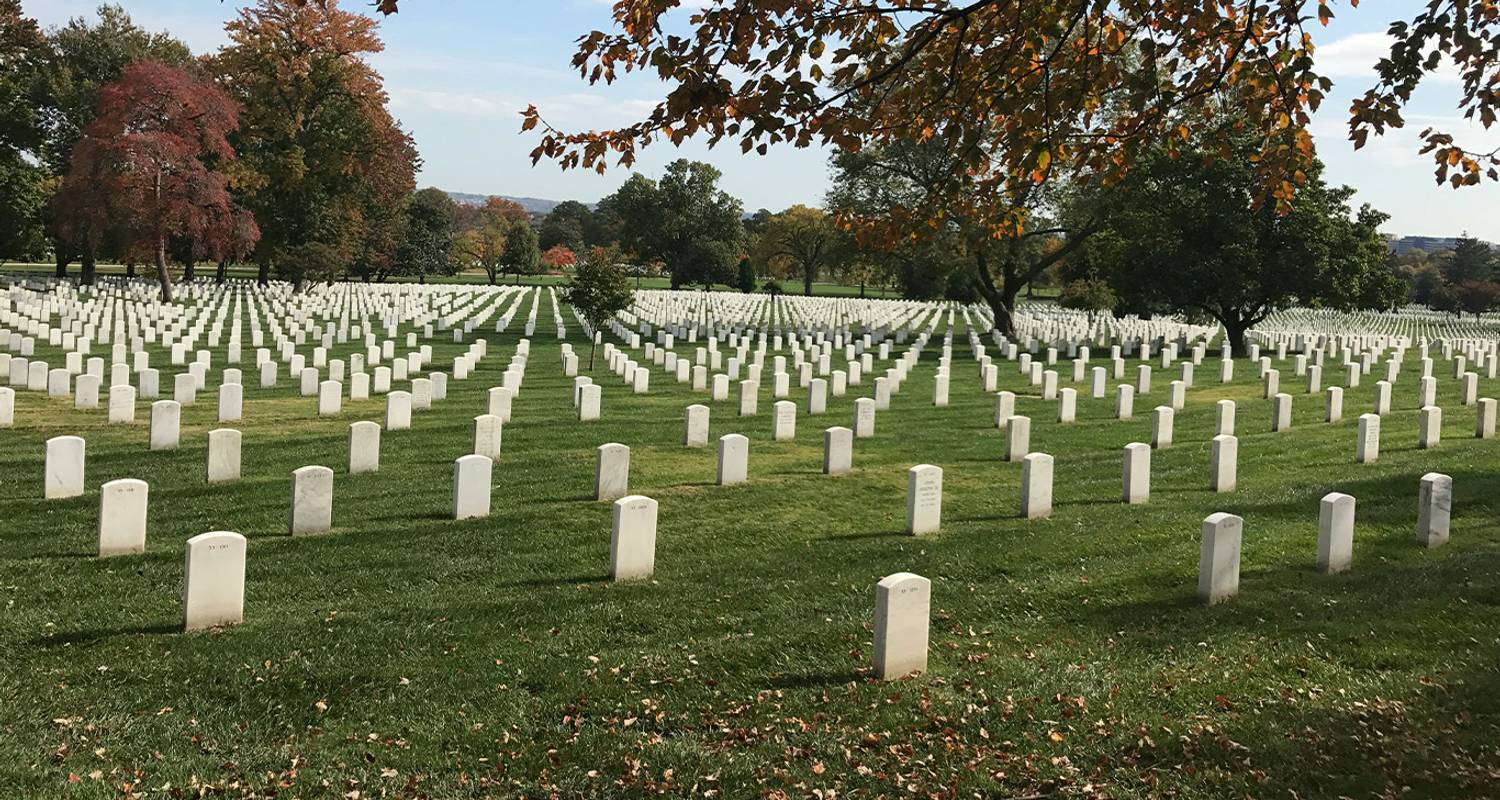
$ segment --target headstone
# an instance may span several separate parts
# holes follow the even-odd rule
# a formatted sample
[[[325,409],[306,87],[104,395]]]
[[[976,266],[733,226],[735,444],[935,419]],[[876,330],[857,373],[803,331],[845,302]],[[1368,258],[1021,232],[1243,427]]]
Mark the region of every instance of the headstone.
[[[710,407],[700,404],[688,405],[685,412],[684,445],[691,447],[704,446],[708,443],[710,415]]]
[[[1489,439],[1494,437],[1496,428],[1497,408],[1497,401],[1492,398],[1479,398],[1476,405],[1476,422],[1475,437],[1482,439]]]
[[[499,417],[502,423],[509,423],[511,420],[514,392],[502,386],[489,389],[487,393],[487,413]]]
[[[1272,399],[1272,432],[1279,432],[1288,430],[1292,423],[1292,395],[1284,393],[1277,393]]]
[[[1238,440],[1234,435],[1220,434],[1213,437],[1211,442],[1210,463],[1210,489],[1222,493],[1235,491],[1237,484],[1237,450]]]
[[[1015,413],[1015,394],[1009,391],[1002,391],[996,394],[995,417],[995,424],[997,428],[1005,428],[1009,420]]]
[[[1133,404],[1135,391],[1134,388],[1128,385],[1122,384],[1117,387],[1117,392],[1115,412],[1116,419],[1127,420],[1133,418]]]
[[[239,480],[241,476],[242,433],[233,429],[216,429],[209,432],[208,439],[206,474],[206,481],[211,484]]]
[[[119,555],[144,553],[147,528],[148,496],[148,483],[137,479],[117,479],[103,484],[100,488],[100,505],[98,531],[98,556],[102,558]]]
[[[13,426],[14,420],[15,391],[7,386],[0,389],[0,428],[8,428]],[[112,413],[110,422],[114,421]]]
[[[1158,406],[1153,410],[1152,447],[1156,449],[1167,449],[1171,447],[1173,439],[1175,411],[1169,406]]]
[[[1149,502],[1150,488],[1150,459],[1151,449],[1149,445],[1142,443],[1131,443],[1126,445],[1123,451],[1123,502],[1130,504],[1142,504]]]
[[[217,410],[219,422],[239,421],[242,417],[243,409],[243,386],[237,383],[225,383],[220,386],[218,394],[218,405]]]
[[[1029,417],[1021,416],[1012,416],[1006,426],[1006,450],[1003,459],[1009,462],[1020,462],[1030,450],[1030,443],[1031,421]]]
[[[655,550],[658,518],[658,501],[639,495],[628,495],[615,501],[613,505],[612,530],[610,552],[610,570],[613,581],[624,581],[650,578],[654,571]]]
[[[410,429],[412,412],[411,401],[411,395],[404,391],[391,391],[387,396],[385,423],[385,430],[403,430]]]
[[[920,535],[937,531],[940,527],[942,503],[942,469],[933,465],[921,464],[908,469],[907,525],[906,532],[912,535]]]
[[[628,446],[618,443],[608,443],[597,447],[596,464],[595,499],[601,501],[611,501],[624,496],[628,493],[630,458],[630,450]]]
[[[823,473],[829,475],[838,475],[850,472],[852,468],[852,455],[853,431],[848,428],[835,426],[824,430],[824,446]]]
[[[154,451],[168,451],[177,449],[180,439],[181,405],[173,400],[157,400],[151,406],[149,438],[149,450]]]
[[[853,430],[856,438],[868,438],[874,436],[875,426],[875,415],[876,409],[874,400],[867,398],[857,398],[853,405]]]
[[[1380,449],[1380,415],[1368,413],[1360,416],[1358,424],[1356,451],[1356,463],[1372,463],[1378,460]]]
[[[474,455],[480,455],[492,461],[499,459],[499,444],[501,444],[501,430],[502,426],[495,414],[482,414],[474,418]]]
[[[1202,526],[1198,588],[1199,600],[1208,605],[1213,605],[1235,596],[1238,592],[1243,521],[1240,517],[1222,512],[1218,512],[1207,516]]]
[[[1324,391],[1326,395],[1325,410],[1325,421],[1329,423],[1336,423],[1341,420],[1343,407],[1343,389],[1339,387],[1330,387]]]
[[[454,461],[452,489],[452,518],[458,520],[489,516],[491,503],[492,459],[485,455],[476,453],[462,456]]]
[[[333,416],[340,413],[342,400],[342,383],[332,380],[325,380],[318,384],[318,416]]]
[[[874,646],[874,670],[878,680],[891,680],[925,672],[927,668],[931,594],[931,584],[928,579],[911,573],[902,572],[887,576],[877,583],[873,632]]]
[[[1437,447],[1441,438],[1441,431],[1442,409],[1436,406],[1429,406],[1419,409],[1419,416],[1418,449],[1431,449]]]
[[[359,421],[350,424],[348,431],[348,469],[350,474],[357,474],[367,472],[378,472],[380,463],[380,440],[381,428],[379,424],[372,421]]]
[[[720,437],[717,464],[717,483],[721,486],[744,482],[748,475],[748,438],[740,434],[729,434]]]
[[[1216,435],[1234,435],[1235,429],[1237,405],[1233,400],[1224,399],[1216,402],[1216,424],[1215,431]]]
[[[313,465],[299,468],[292,472],[289,529],[292,536],[323,533],[331,530],[333,498],[333,470],[326,467]]]
[[[1443,545],[1448,541],[1450,534],[1450,524],[1452,501],[1452,480],[1450,476],[1434,472],[1423,475],[1420,481],[1416,537],[1419,544],[1429,548]]]
[[[1320,500],[1320,512],[1317,563],[1317,570],[1326,574],[1342,572],[1350,567],[1351,561],[1356,502],[1353,496],[1334,492],[1326,495]]]
[[[246,538],[237,533],[217,531],[196,536],[188,540],[184,570],[183,606],[184,610],[184,629],[188,631],[237,624],[243,620],[246,552]]]
[[[601,387],[596,384],[591,384],[581,387],[579,396],[578,421],[592,421],[599,420],[601,415]]]
[[[773,407],[773,424],[772,435],[774,441],[786,441],[795,439],[796,418],[797,408],[795,403],[787,400],[776,401]]]
[[[1053,456],[1043,453],[1029,453],[1022,459],[1021,492],[1021,513],[1024,519],[1038,519],[1050,517],[1052,508],[1054,461]]]

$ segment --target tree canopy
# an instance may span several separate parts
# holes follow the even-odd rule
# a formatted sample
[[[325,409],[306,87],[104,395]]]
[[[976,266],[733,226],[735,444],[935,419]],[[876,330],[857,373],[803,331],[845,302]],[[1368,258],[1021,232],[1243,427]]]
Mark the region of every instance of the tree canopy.
[[[734,268],[743,251],[742,204],[717,186],[721,173],[709,164],[679,159],[669,164],[659,183],[633,173],[617,191],[600,203],[621,220],[620,243],[641,259],[661,261],[668,271],[673,288],[696,284],[730,283],[733,279]]]
[[[188,240],[214,257],[253,244],[258,232],[237,219],[223,170],[235,157],[226,136],[238,125],[235,106],[218,86],[181,69],[151,61],[138,61],[127,67],[120,80],[103,88],[98,115],[74,147],[72,166],[56,204],[65,229],[87,230],[105,219],[115,220],[129,250],[154,259],[163,301],[171,301],[173,284],[167,261],[168,244],[175,238]],[[97,233],[84,233],[81,238],[99,237]]]
[[[289,277],[301,277],[305,270],[287,255],[311,243],[320,243],[333,255],[322,263],[346,268],[358,261],[386,269],[403,241],[404,201],[413,189],[418,158],[412,140],[390,115],[381,78],[362,57],[383,50],[374,19],[340,9],[335,0],[304,6],[290,0],[258,0],[225,26],[231,43],[212,57],[210,64],[222,84],[244,108],[241,130],[233,141],[240,155],[234,176],[264,233],[255,255],[264,281],[275,264]]]
[[[1358,308],[1388,309],[1402,302],[1406,290],[1386,264],[1387,248],[1377,229],[1387,216],[1365,205],[1354,213],[1348,205],[1353,189],[1325,185],[1317,160],[1310,164],[1305,182],[1286,214],[1253,200],[1259,188],[1249,161],[1206,158],[1201,149],[1186,147],[1173,156],[1161,149],[1143,159],[1140,169],[1108,192],[1104,228],[1084,246],[1069,269],[1108,281],[1123,309],[1137,312],[1166,311],[1210,318],[1222,324],[1230,344],[1242,353],[1245,332],[1272,313],[1295,303],[1346,310]],[[1245,152],[1253,152],[1253,142],[1244,141]]]
[[[532,157],[602,171],[611,160],[629,167],[640,149],[660,141],[677,144],[696,136],[762,153],[779,142],[804,147],[820,142],[850,152],[898,141],[937,141],[956,156],[916,214],[937,220],[954,211],[985,220],[997,236],[1011,235],[1026,223],[1029,210],[1015,195],[1064,171],[1101,186],[1120,181],[1147,148],[1161,142],[1174,149],[1214,126],[1223,94],[1233,93],[1252,142],[1258,198],[1286,212],[1315,155],[1306,126],[1332,84],[1318,69],[1307,21],[1329,22],[1335,11],[1327,0],[1107,3],[916,0],[897,4],[822,2],[716,4],[693,13],[687,34],[676,33],[663,17],[679,4],[657,0],[623,0],[614,5],[615,29],[581,36],[572,64],[589,83],[619,81],[627,72],[651,72],[669,88],[645,118],[605,131],[566,131],[551,125],[534,105],[523,114],[523,127],[543,133]],[[1500,19],[1491,0],[1433,0],[1407,22],[1392,24],[1390,56],[1377,64],[1378,81],[1351,109],[1350,137],[1356,147],[1402,122],[1402,111],[1415,87],[1445,61],[1461,74],[1460,110],[1489,127],[1500,102]],[[1500,151],[1470,152],[1444,132],[1428,130],[1422,135],[1439,175],[1457,186],[1499,177]]]

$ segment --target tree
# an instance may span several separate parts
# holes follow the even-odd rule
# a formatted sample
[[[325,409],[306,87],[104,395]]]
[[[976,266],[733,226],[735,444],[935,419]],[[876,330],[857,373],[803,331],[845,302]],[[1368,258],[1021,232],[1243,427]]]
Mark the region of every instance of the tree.
[[[513,220],[509,224],[508,230],[502,252],[502,263],[507,267],[507,271],[514,273],[519,284],[523,275],[534,274],[538,271],[540,255],[536,231],[532,228],[529,222]]]
[[[238,124],[234,104],[216,85],[180,69],[146,60],[128,66],[118,82],[106,86],[101,94],[99,114],[74,148],[72,166],[60,197],[68,201],[59,211],[88,221],[86,227],[107,220],[123,229],[128,249],[152,254],[164,303],[172,300],[172,279],[167,260],[168,243],[175,237],[201,244],[206,252],[222,251],[235,238],[236,216],[227,187],[227,177],[215,167],[223,167],[235,157],[226,137]]]
[[[1488,282],[1494,277],[1497,258],[1493,249],[1486,243],[1465,235],[1457,240],[1453,249],[1441,263],[1441,269],[1444,279],[1452,285],[1467,282]]]
[[[736,287],[743,293],[752,293],[755,289],[755,282],[756,276],[754,267],[749,257],[742,257],[739,262],[737,269]]]
[[[548,213],[541,223],[538,233],[539,247],[546,250],[558,245],[563,245],[575,252],[584,252],[586,247],[597,244],[609,244],[601,238],[605,235],[593,212],[583,203],[570,200],[561,202]]]
[[[563,298],[588,322],[590,329],[590,371],[594,369],[595,353],[594,333],[618,312],[630,306],[633,301],[633,293],[627,276],[621,265],[621,257],[617,248],[596,246],[578,265],[573,278],[564,289]]]
[[[456,245],[457,250],[468,263],[480,266],[485,272],[490,286],[495,284],[506,263],[506,247],[509,236],[516,225],[529,226],[526,213],[517,203],[496,197],[489,197],[483,205],[476,207],[460,207],[458,216],[460,232]]]
[[[728,283],[732,278],[734,266],[742,252],[743,228],[740,221],[742,210],[741,203],[717,187],[720,172],[708,164],[680,159],[669,164],[660,182],[656,183],[638,174],[631,175],[617,191],[601,203],[621,220],[621,243],[643,260],[660,260],[665,264],[674,289],[689,284]]]
[[[37,52],[37,78],[32,99],[42,131],[37,161],[49,176],[59,179],[70,171],[74,148],[98,114],[103,87],[118,81],[129,64],[144,59],[175,66],[186,66],[193,58],[188,46],[166,33],[151,33],[137,26],[121,6],[105,4],[97,8],[97,23],[76,16],[63,26],[48,30],[45,43]],[[48,219],[58,278],[66,275],[67,266],[73,259],[82,259],[81,283],[92,284],[100,248],[116,244],[96,230],[85,230],[50,215],[50,209],[68,206],[77,209],[83,204],[104,205],[101,198],[79,197],[62,204],[56,198],[48,204]],[[88,195],[93,191],[90,186],[76,185],[70,189],[74,194]],[[70,238],[66,233],[77,233],[83,238]]]
[[[526,111],[522,127],[543,132],[532,158],[602,170],[610,159],[629,167],[640,149],[660,140],[677,144],[694,135],[764,153],[769,146],[827,144],[848,152],[898,141],[938,141],[956,157],[923,210],[936,221],[954,200],[976,207],[996,233],[1011,233],[1028,220],[1027,206],[1013,202],[1015,189],[1069,172],[1096,186],[1117,182],[1155,143],[1181,144],[1212,128],[1223,92],[1237,93],[1253,152],[1257,202],[1271,202],[1284,214],[1314,156],[1306,126],[1333,83],[1318,73],[1307,20],[1329,24],[1333,4],[1320,0],[1118,3],[1076,3],[1060,0],[888,3],[715,3],[692,15],[688,30],[667,17],[680,3],[657,0],[622,0],[614,5],[615,31],[594,31],[580,37],[573,64],[588,81],[611,83],[635,70],[653,72],[666,86],[665,95],[642,119],[607,130],[574,133],[549,125],[535,105]],[[1350,137],[1356,147],[1402,123],[1402,112],[1415,87],[1445,62],[1462,75],[1461,111],[1488,127],[1495,121],[1500,95],[1489,88],[1500,65],[1500,19],[1491,0],[1431,0],[1408,21],[1390,26],[1391,54],[1377,65],[1377,85],[1351,106]],[[1500,149],[1468,152],[1443,132],[1430,129],[1421,136],[1438,169],[1436,176],[1457,186],[1500,177]]]
[[[930,205],[957,156],[938,141],[902,141],[852,152],[835,153],[832,159],[834,175],[827,202],[841,224],[855,233],[861,247],[885,250],[896,262],[895,271],[907,297],[926,298],[948,295],[958,288],[977,294],[991,308],[994,329],[1013,337],[1016,300],[1021,290],[1084,243],[1101,227],[1101,217],[1092,204],[1092,197],[1065,183],[1026,183],[1015,186],[1009,201],[1039,223],[1025,228],[996,231],[982,204],[955,198],[937,221],[929,220],[922,210]]]
[[[1091,317],[1096,311],[1112,311],[1118,304],[1118,299],[1107,281],[1094,277],[1064,283],[1058,302],[1061,307],[1089,312]]]
[[[830,218],[822,210],[798,204],[770,217],[756,241],[760,258],[764,263],[783,262],[802,276],[805,295],[811,296],[813,284],[819,273],[832,259],[836,234]]]
[[[417,276],[419,283],[425,283],[428,275],[453,275],[458,269],[453,246],[457,211],[454,201],[442,190],[430,187],[415,192],[406,205],[406,234],[397,254],[398,270],[401,274]]]
[[[45,206],[45,173],[35,161],[35,154],[42,141],[42,130],[35,95],[39,66],[38,54],[43,50],[45,41],[35,21],[24,16],[18,0],[0,0],[0,255],[29,259],[39,257],[45,248],[42,212]]]
[[[1158,149],[1127,180],[1109,190],[1107,252],[1090,252],[1091,264],[1127,302],[1126,310],[1164,310],[1210,317],[1222,324],[1228,345],[1243,353],[1245,332],[1277,310],[1295,304],[1338,308],[1392,308],[1404,298],[1406,288],[1386,265],[1387,247],[1377,229],[1387,216],[1365,205],[1355,214],[1348,208],[1353,189],[1326,186],[1316,160],[1309,168],[1287,214],[1279,214],[1268,204],[1253,202],[1258,183],[1248,160],[1206,159],[1200,149],[1189,147],[1174,157]],[[1238,141],[1242,155],[1255,153],[1253,140]]]
[[[211,59],[211,67],[227,91],[244,106],[241,130],[233,141],[240,155],[234,177],[246,205],[255,213],[264,233],[254,256],[264,283],[273,269],[285,277],[299,277],[302,269],[291,256],[314,242],[325,245],[335,258],[319,262],[340,269],[352,267],[368,277],[383,277],[397,266],[396,251],[410,240],[401,229],[409,221],[403,205],[413,190],[418,159],[411,139],[391,117],[381,79],[363,57],[383,50],[373,19],[341,10],[335,0],[300,6],[295,0],[258,0],[225,26],[230,43]]]
[[[550,270],[564,270],[574,265],[577,261],[575,253],[565,245],[559,244],[550,248],[541,254],[539,259],[540,263]]]
[[[1461,312],[1466,311],[1477,316],[1500,307],[1500,284],[1493,281],[1470,279],[1451,284],[1450,290],[1455,311]]]

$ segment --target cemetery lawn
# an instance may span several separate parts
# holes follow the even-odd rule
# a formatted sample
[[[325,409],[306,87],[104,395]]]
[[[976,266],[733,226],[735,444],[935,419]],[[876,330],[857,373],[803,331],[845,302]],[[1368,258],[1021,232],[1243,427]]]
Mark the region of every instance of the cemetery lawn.
[[[1077,425],[1055,425],[1055,409],[1001,359],[1001,387],[1019,393],[1017,413],[1033,417],[1032,449],[1056,456],[1056,508],[1050,520],[1018,520],[1020,464],[999,461],[1004,440],[959,331],[950,407],[930,405],[941,330],[841,478],[820,475],[823,427],[849,424],[853,399],[872,391],[869,379],[813,418],[800,391],[796,441],[771,442],[769,371],[755,418],[736,418],[737,396],[712,405],[711,439],[737,431],[751,437],[749,483],[714,486],[715,449],[681,447],[683,407],[709,400],[653,369],[650,395],[635,396],[601,366],[603,420],[575,423],[555,340],[539,331],[497,466],[492,517],[449,521],[451,460],[471,450],[471,422],[514,349],[516,330],[489,335],[490,355],[406,431],[383,432],[380,473],[350,476],[345,467],[347,423],[383,419],[384,398],[349,403],[339,417],[321,420],[284,374],[276,390],[246,384],[242,481],[206,488],[203,463],[225,351],[215,350],[208,388],[183,414],[183,446],[173,453],[146,452],[146,403],[130,427],[25,390],[17,393],[16,428],[0,431],[0,790],[5,797],[431,797],[700,795],[722,797],[1468,797],[1500,795],[1500,442],[1472,439],[1474,421],[1444,360],[1436,370],[1444,430],[1440,449],[1417,451],[1414,362],[1396,385],[1377,464],[1353,464],[1356,417],[1368,408],[1375,377],[1347,394],[1343,422],[1322,423],[1323,403],[1282,363],[1283,387],[1295,396],[1293,430],[1274,435],[1252,363],[1240,360],[1232,386],[1219,385],[1215,360],[1200,367],[1170,449],[1153,452],[1151,504],[1121,506],[1121,447],[1150,437],[1150,407],[1165,401],[1169,376],[1159,369],[1132,422],[1112,419],[1114,383],[1105,399],[1080,398]],[[611,506],[591,500],[595,447],[611,440],[631,446],[631,489],[661,502],[655,579],[629,585],[607,580]],[[180,590],[185,539],[215,529],[249,537],[245,624],[220,631],[181,634]],[[930,672],[909,680],[875,683],[870,670],[874,583],[901,570],[933,580]],[[100,483],[130,476],[151,483],[147,553],[103,560],[93,557]],[[1200,523],[1215,510],[1246,519],[1240,597],[1210,609],[1195,602]],[[335,468],[334,533],[293,539],[287,535],[290,471],[311,463]],[[1319,497],[1334,490],[1358,498],[1353,571],[1327,577],[1314,571]],[[87,494],[79,499],[41,501],[43,441],[65,433],[87,438]],[[1453,541],[1430,552],[1414,544],[1418,477],[1430,470],[1454,477]],[[903,536],[907,467],[926,462],[944,468],[943,530],[923,538]],[[1217,496],[1206,489],[1215,399],[1238,400],[1239,491]],[[463,350],[442,335],[432,338],[438,370]]]

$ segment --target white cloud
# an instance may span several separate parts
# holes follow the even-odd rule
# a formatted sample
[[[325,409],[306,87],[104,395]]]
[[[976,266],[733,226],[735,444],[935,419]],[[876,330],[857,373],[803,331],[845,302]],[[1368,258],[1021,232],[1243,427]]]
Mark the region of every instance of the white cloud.
[[[1372,83],[1379,77],[1375,67],[1380,60],[1389,56],[1393,38],[1385,32],[1362,32],[1317,45],[1314,55],[1315,68],[1318,73],[1333,78],[1364,78]],[[1459,70],[1445,58],[1437,69],[1426,76],[1426,80],[1447,83],[1456,83],[1459,79]]]

